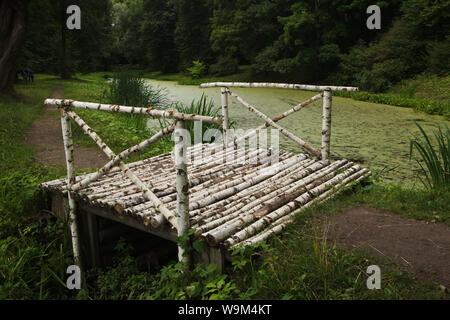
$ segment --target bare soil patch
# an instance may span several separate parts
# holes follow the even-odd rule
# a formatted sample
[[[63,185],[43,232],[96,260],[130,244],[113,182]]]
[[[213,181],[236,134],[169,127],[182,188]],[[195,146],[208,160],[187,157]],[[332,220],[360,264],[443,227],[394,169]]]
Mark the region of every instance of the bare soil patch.
[[[30,146],[36,150],[35,157],[36,161],[44,165],[60,165],[65,167],[66,163],[62,135],[61,124],[57,108],[46,106],[40,118],[32,124],[25,138],[25,142]],[[108,160],[106,156],[99,150],[84,147],[74,146],[75,169],[94,168],[98,168],[104,165]],[[62,87],[58,85],[52,94],[52,98],[63,98],[60,92]]]
[[[435,281],[448,288],[450,287],[450,227],[442,223],[432,223],[410,219],[406,219],[396,214],[367,207],[355,207],[334,215],[326,215],[325,224],[328,239],[336,241],[337,246],[350,249],[360,249],[367,250],[377,256],[385,258],[399,266],[404,267],[419,279]]]

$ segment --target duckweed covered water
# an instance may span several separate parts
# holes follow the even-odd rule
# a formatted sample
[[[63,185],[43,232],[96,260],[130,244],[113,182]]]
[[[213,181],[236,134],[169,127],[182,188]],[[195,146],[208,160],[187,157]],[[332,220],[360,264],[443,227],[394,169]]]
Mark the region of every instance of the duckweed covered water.
[[[331,154],[333,159],[342,158],[349,159],[373,170],[383,170],[382,177],[384,181],[411,185],[418,182],[417,177],[417,167],[414,160],[410,161],[409,156],[410,139],[418,135],[419,131],[413,121],[417,121],[426,128],[441,125],[450,125],[450,121],[446,121],[444,117],[425,114],[406,108],[364,102],[333,96],[332,121]],[[230,88],[245,100],[269,116],[273,117],[306,100],[315,95],[315,92],[280,89]],[[279,124],[320,150],[321,143],[321,130],[322,100],[319,100],[300,111],[280,121]],[[172,100],[189,103],[194,99],[200,98],[203,93],[214,100],[216,105],[220,107],[220,88],[201,89],[196,86],[177,85],[176,82],[148,80],[153,85],[166,88]],[[229,112],[230,116],[236,123],[235,127],[245,129],[254,128],[261,125],[263,121],[251,113],[233,98],[229,98]],[[282,135],[280,139],[281,148],[301,153],[303,149]]]

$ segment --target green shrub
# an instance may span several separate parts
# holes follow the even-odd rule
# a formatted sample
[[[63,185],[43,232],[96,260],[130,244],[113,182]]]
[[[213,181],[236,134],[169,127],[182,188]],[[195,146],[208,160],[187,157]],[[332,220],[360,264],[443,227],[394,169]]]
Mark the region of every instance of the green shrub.
[[[412,151],[417,150],[420,156],[420,160],[416,160],[421,168],[421,172],[424,177],[421,180],[425,187],[432,190],[448,190],[450,187],[450,130],[448,126],[444,130],[440,127],[436,130],[432,131],[435,141],[433,141],[421,126],[416,123],[422,135],[422,136],[411,141],[410,146],[410,157],[414,156]]]
[[[220,273],[215,265],[206,266],[198,264],[190,271],[186,273],[186,267],[182,262],[166,265],[158,273],[154,274],[139,271],[137,261],[130,257],[131,247],[122,240],[116,245],[117,256],[113,267],[103,271],[100,271],[97,280],[97,294],[99,299],[159,299],[182,300],[207,300],[211,299],[218,300],[242,298],[249,298],[248,294],[241,292],[232,281],[229,280],[228,276]]]
[[[199,79],[200,78],[206,74],[207,68],[205,64],[198,60],[194,61],[193,60],[193,64],[191,67],[187,68],[187,70],[191,78],[195,79]]]

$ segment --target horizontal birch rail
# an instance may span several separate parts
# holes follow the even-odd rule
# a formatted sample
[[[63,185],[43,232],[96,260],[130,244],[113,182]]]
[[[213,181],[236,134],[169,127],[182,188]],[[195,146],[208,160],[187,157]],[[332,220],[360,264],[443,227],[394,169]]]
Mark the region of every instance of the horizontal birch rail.
[[[258,110],[252,106],[236,94],[229,90],[228,89],[228,93],[235,98],[250,111],[252,112],[262,119],[271,126],[277,129],[284,135],[292,140],[297,143],[306,150],[315,156],[319,158],[321,157],[321,153],[303,140],[277,124],[271,119],[263,113]]]
[[[355,87],[331,86],[325,86],[309,85],[297,84],[275,83],[254,83],[232,82],[216,82],[214,83],[204,83],[200,85],[200,88],[225,87],[257,88],[269,88],[292,89],[299,90],[320,91],[324,91],[328,90],[335,91],[351,91],[355,92],[359,91],[359,88]]]
[[[59,108],[71,108],[69,107],[77,108],[119,113],[124,113],[146,115],[155,118],[163,118],[177,120],[196,121],[200,121],[213,124],[222,125],[223,119],[218,117],[214,117],[194,114],[187,114],[169,110],[159,110],[151,108],[142,108],[125,106],[84,102],[60,99],[46,99],[44,103],[47,105],[57,106]]]

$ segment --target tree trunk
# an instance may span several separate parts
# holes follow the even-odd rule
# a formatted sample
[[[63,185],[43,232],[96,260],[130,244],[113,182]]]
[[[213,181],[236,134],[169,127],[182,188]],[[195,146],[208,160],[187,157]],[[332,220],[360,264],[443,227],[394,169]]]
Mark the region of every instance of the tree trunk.
[[[7,0],[0,0],[0,91],[5,90],[11,90],[16,77],[16,62],[25,35],[27,20],[27,9],[28,1],[26,0],[11,1]]]
[[[66,41],[66,10],[67,6],[66,5],[65,0],[60,0],[59,5],[60,3],[60,12],[61,42],[61,51],[60,70],[60,74],[62,79],[69,79],[70,77],[67,66]]]

